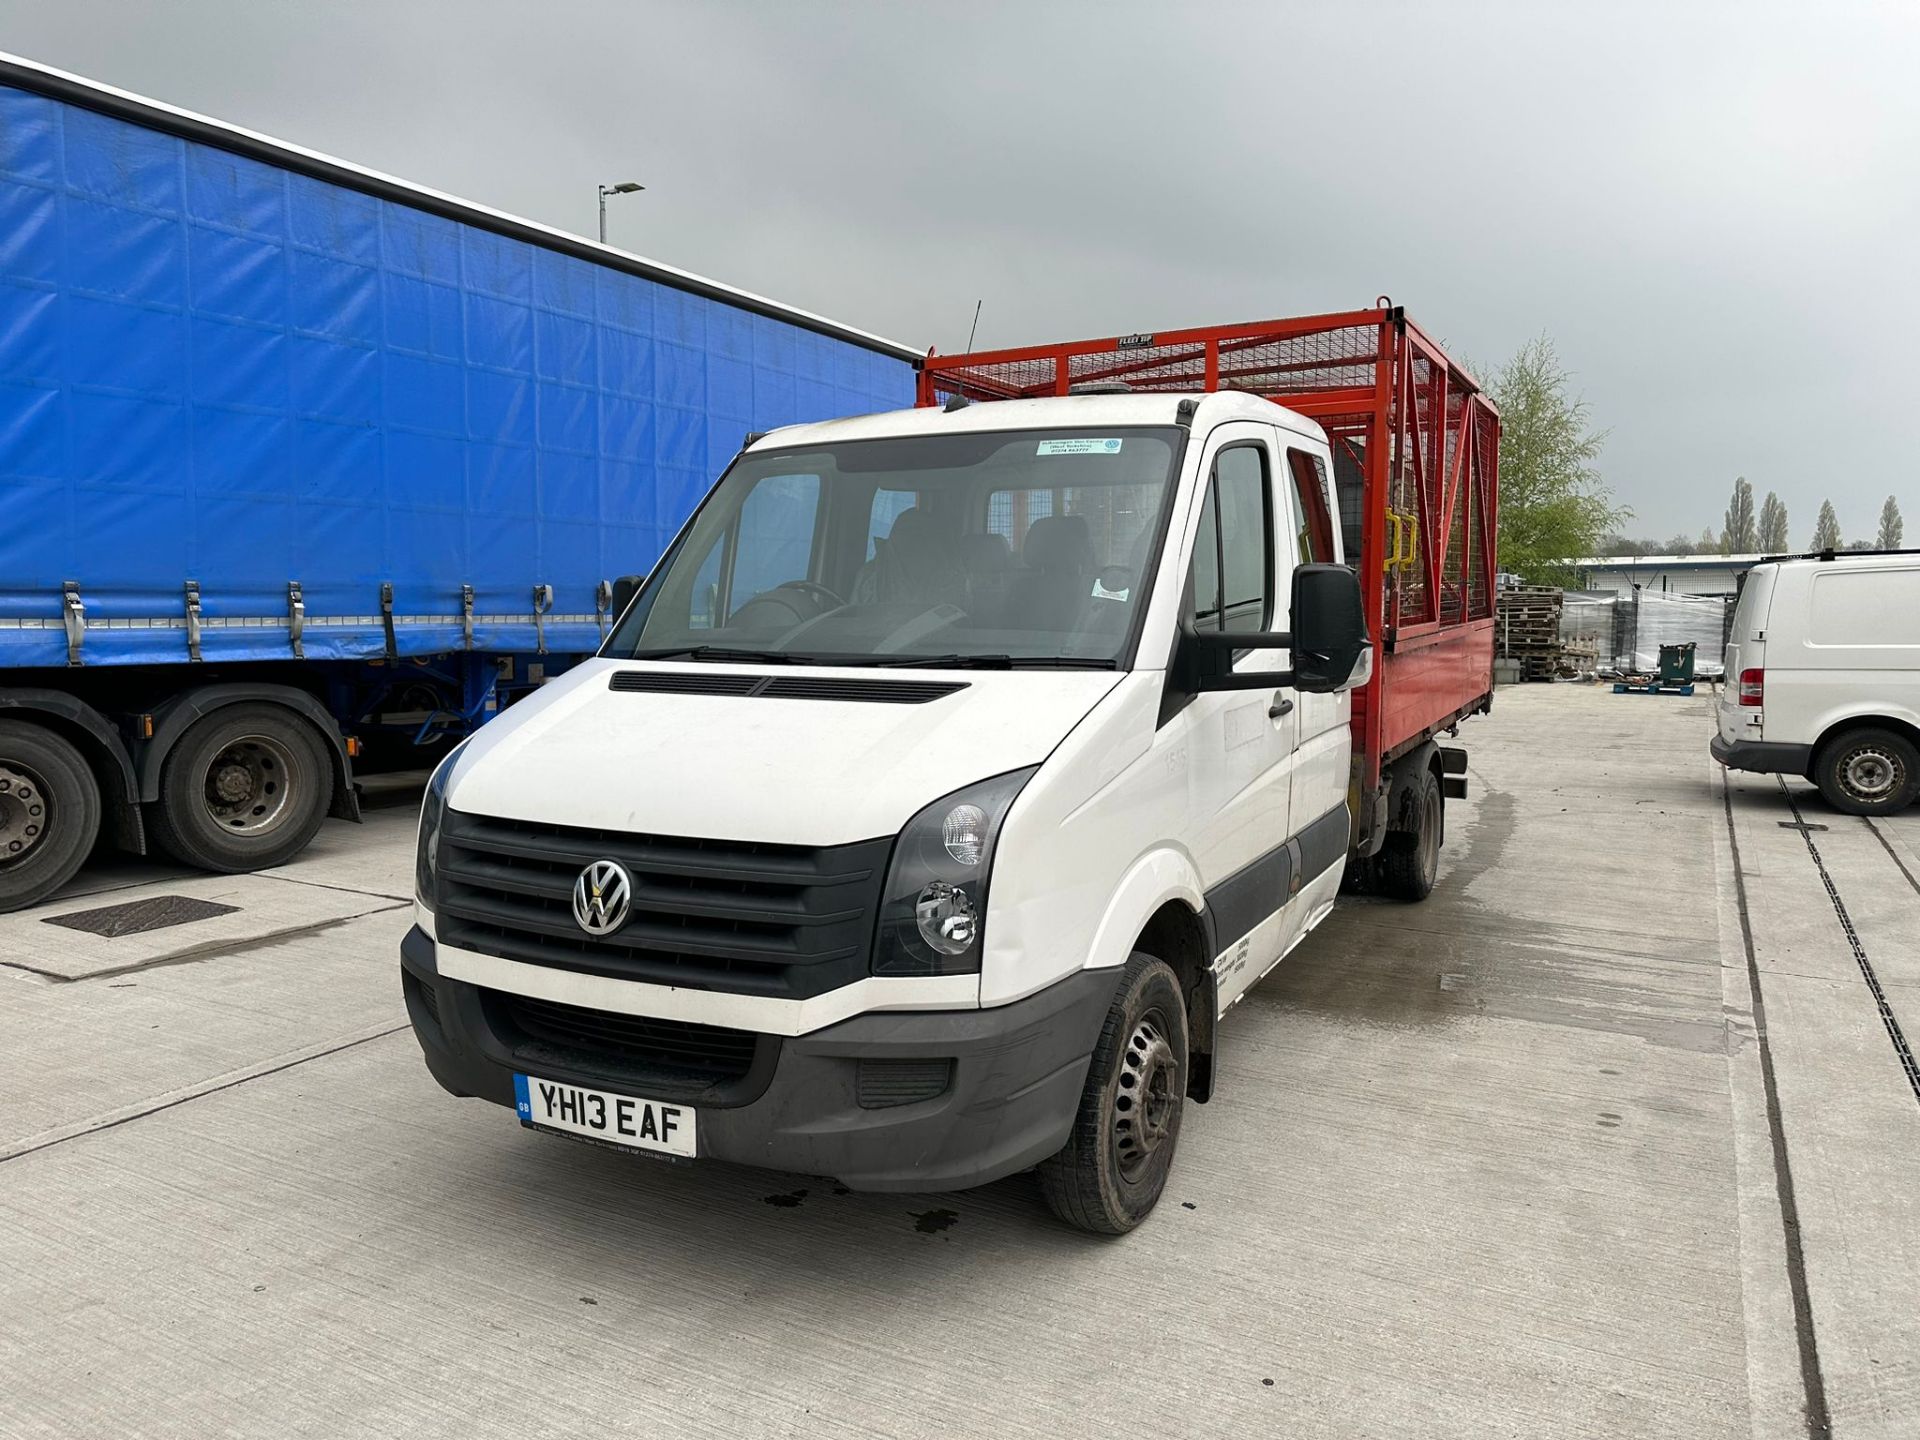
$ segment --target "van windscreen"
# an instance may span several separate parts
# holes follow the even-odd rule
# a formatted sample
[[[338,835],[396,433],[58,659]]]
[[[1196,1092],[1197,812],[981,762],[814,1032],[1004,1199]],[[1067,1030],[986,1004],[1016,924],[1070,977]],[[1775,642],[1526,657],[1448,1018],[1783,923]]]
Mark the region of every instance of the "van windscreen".
[[[749,453],[731,467],[655,572],[601,653],[621,657],[784,660],[794,663],[1112,668],[1124,663],[1162,536],[1181,432],[1169,427],[1112,427],[1100,430],[1046,430],[918,436]]]

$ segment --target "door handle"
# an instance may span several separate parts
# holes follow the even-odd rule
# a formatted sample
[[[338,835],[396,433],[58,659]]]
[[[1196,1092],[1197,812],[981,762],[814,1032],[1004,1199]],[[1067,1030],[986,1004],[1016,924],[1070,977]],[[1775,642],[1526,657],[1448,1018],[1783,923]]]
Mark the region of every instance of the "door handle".
[[[1269,718],[1277,720],[1291,713],[1295,707],[1295,702],[1291,698],[1276,694],[1269,708],[1268,713]]]

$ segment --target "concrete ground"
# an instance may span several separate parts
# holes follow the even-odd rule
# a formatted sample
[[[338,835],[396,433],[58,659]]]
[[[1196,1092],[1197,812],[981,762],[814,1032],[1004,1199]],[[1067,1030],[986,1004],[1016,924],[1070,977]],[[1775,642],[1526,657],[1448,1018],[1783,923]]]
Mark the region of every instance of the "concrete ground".
[[[72,894],[0,926],[0,1436],[999,1436],[1767,1436],[1920,1434],[1920,1090],[1895,1041],[1920,1035],[1920,813],[1876,825],[1831,814],[1805,784],[1722,775],[1705,757],[1708,699],[1642,698],[1565,685],[1503,689],[1493,715],[1466,726],[1474,798],[1453,808],[1440,888],[1422,907],[1349,901],[1225,1025],[1219,1098],[1190,1113],[1168,1198],[1146,1227],[1114,1243],[1069,1233],[1046,1216],[1029,1176],[959,1196],[861,1197],[814,1178],[650,1162],[521,1131],[507,1111],[439,1092],[404,1024],[394,957],[409,916],[412,812],[376,810],[361,829],[331,823],[308,857],[270,876],[209,878],[126,864],[87,874]],[[45,923],[49,917],[149,895],[188,895],[238,909],[176,928],[107,939]]]

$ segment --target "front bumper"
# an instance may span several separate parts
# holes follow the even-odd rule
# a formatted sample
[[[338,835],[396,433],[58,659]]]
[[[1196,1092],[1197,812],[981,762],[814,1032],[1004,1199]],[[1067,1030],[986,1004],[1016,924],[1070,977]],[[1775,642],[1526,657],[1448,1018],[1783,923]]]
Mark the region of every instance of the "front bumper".
[[[856,1190],[942,1192],[981,1185],[1029,1167],[1063,1147],[1076,1114],[1091,1054],[1118,985],[1119,970],[1083,971],[1017,1003],[990,1009],[865,1014],[799,1037],[761,1036],[747,1073],[695,1096],[666,1094],[639,1076],[624,1079],[603,1063],[587,1070],[529,1050],[491,1018],[485,991],[438,974],[433,940],[416,926],[401,942],[406,1007],[431,1072],[447,1091],[513,1108],[515,1072],[690,1104],[697,1111],[699,1156],[837,1180]],[[860,1061],[950,1061],[946,1088],[931,1098],[873,1108],[860,1104]]]
[[[1710,752],[1713,758],[1728,768],[1755,772],[1806,775],[1811,766],[1812,746],[1789,743],[1739,740],[1729,741],[1717,734],[1710,740]]]

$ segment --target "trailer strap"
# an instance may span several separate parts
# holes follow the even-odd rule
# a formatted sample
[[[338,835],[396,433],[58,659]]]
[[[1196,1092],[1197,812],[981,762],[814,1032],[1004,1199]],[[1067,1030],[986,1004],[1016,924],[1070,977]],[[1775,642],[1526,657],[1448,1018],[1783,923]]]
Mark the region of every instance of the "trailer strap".
[[[544,655],[548,653],[544,630],[544,616],[551,611],[554,600],[553,587],[549,584],[536,584],[532,591],[533,616],[537,645],[537,652]]]
[[[395,661],[398,657],[398,649],[395,629],[394,608],[394,590],[392,582],[382,582],[380,590],[380,600],[387,658]]]
[[[288,581],[288,613],[289,637],[292,654],[297,658],[304,658],[303,632],[305,623],[305,610],[302,586],[298,580]]]
[[[77,581],[70,580],[63,583],[63,621],[66,634],[67,652],[67,664],[71,667],[79,667],[82,663],[81,653],[86,631],[86,612]]]
[[[184,601],[188,655],[191,661],[198,662],[202,660],[201,639],[201,623],[202,615],[200,589],[197,580],[187,580],[184,584]]]
[[[470,584],[462,584],[461,591],[463,648],[470,652],[473,647],[474,623],[474,587]]]

